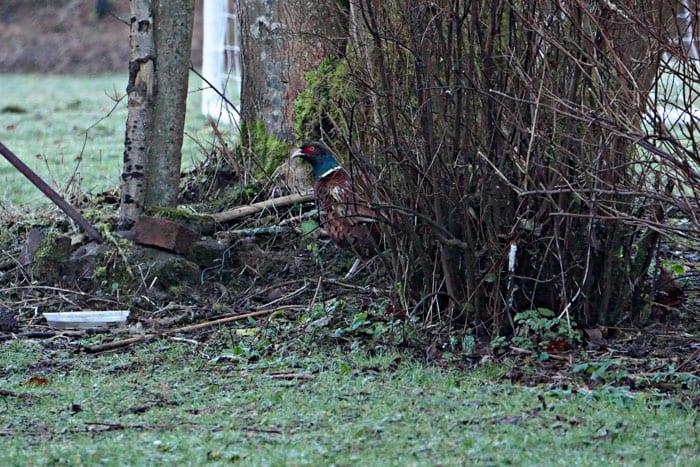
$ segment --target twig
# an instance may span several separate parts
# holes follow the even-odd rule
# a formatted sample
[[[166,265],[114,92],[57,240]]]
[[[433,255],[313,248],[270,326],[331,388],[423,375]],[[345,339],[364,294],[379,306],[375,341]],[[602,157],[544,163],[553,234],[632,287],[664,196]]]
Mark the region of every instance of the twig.
[[[13,256],[13,252],[7,252],[3,251],[3,254],[8,256],[6,258],[0,259],[0,271],[9,269],[18,266],[19,262],[15,256]]]
[[[247,428],[245,433],[253,433],[257,434],[259,433],[266,434],[281,435],[282,433],[283,432],[277,429],[265,429],[251,428]]]
[[[219,213],[216,213],[211,216],[216,222],[222,223],[227,222],[259,212],[267,209],[278,208],[300,203],[313,201],[313,195],[309,193],[303,194],[294,194],[268,200],[239,207]]]
[[[366,293],[374,295],[385,295],[389,291],[382,291],[381,289],[374,287],[362,285],[353,284],[334,279],[323,279],[324,283],[356,291],[362,293]]]
[[[111,431],[128,430],[126,429],[145,430],[171,431],[172,427],[168,425],[155,425],[133,424],[125,424],[109,422],[100,422],[96,421],[92,422],[87,421],[83,423],[88,427],[89,431],[93,427],[103,427],[99,432]],[[74,430],[72,432],[78,432],[80,431]]]
[[[313,297],[309,306],[309,309],[313,309],[316,303],[322,284],[322,278],[323,277],[319,276],[316,288]]]
[[[266,309],[265,311],[275,312],[280,311],[278,312],[290,310],[291,311],[301,311],[308,310],[309,307],[306,305],[300,305],[291,304],[287,305],[279,305],[269,309],[269,310]]]
[[[283,372],[279,372],[275,373],[271,373],[267,376],[272,379],[293,380],[311,380],[316,378],[313,374],[305,373]]]
[[[686,366],[700,354],[700,348],[694,351],[689,357],[676,367],[677,372],[684,368]]]
[[[252,312],[222,318],[215,320],[196,324],[170,330],[164,331],[165,334],[184,333],[202,329],[209,327],[236,321],[252,317],[262,316],[270,313],[274,310],[260,310]]]
[[[49,332],[34,331],[30,332],[14,334],[9,334],[0,336],[0,342],[22,338],[48,338],[55,337],[57,334],[54,332]]]
[[[170,337],[171,340],[177,342],[182,342],[190,344],[196,347],[197,347],[201,344],[199,342],[193,339],[184,338],[180,337]]]
[[[101,344],[85,348],[85,351],[89,353],[97,353],[129,346],[134,344],[151,341],[157,338],[164,334],[154,334],[142,335],[118,341],[108,342],[110,343]]]
[[[240,116],[240,110],[230,101],[226,95],[213,84],[202,75],[195,67],[192,62],[190,65],[190,70],[207,84],[218,96]]]
[[[14,333],[0,336],[0,342],[22,338],[29,339],[50,339],[56,337],[65,337],[78,338],[83,336],[109,332],[109,330],[107,329],[90,328],[76,331],[67,330],[56,332],[58,331],[31,331],[20,333]]]
[[[299,288],[290,293],[278,298],[271,301],[262,306],[261,308],[267,309],[275,304],[280,302],[291,298],[302,293],[303,291],[307,289],[308,285],[304,284]]]
[[[116,341],[83,348],[87,353],[96,353],[126,347],[134,344],[151,341],[169,335],[179,333],[185,333],[197,330],[220,325],[226,323],[268,314],[272,313],[277,309],[271,309],[267,310],[261,310],[253,312],[222,318],[215,320],[163,331],[155,334],[146,334],[118,341]]]
[[[228,234],[232,237],[241,236],[252,237],[262,235],[275,235],[283,233],[292,229],[288,226],[274,225],[275,226],[270,226],[251,228],[240,229],[229,231]]]

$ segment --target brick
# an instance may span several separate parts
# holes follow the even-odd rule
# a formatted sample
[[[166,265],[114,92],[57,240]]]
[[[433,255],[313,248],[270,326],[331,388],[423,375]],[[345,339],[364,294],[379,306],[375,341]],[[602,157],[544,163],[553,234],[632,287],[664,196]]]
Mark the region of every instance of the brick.
[[[134,242],[143,245],[157,247],[162,249],[180,254],[186,254],[195,242],[199,240],[199,234],[188,228],[178,223],[171,220],[164,219],[146,216],[141,216],[136,223],[134,230]]]

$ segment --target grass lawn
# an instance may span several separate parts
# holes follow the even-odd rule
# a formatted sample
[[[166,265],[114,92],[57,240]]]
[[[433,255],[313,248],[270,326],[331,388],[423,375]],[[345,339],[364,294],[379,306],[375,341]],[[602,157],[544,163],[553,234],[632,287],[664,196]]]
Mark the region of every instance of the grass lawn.
[[[571,388],[518,387],[501,381],[506,365],[487,365],[476,371],[445,370],[403,360],[395,354],[369,358],[358,353],[347,355],[333,352],[315,357],[273,357],[257,361],[236,357],[224,347],[165,340],[118,353],[98,355],[77,355],[56,345],[24,341],[3,343],[0,356],[3,395],[0,401],[0,465],[227,465],[235,461],[243,465],[639,465],[697,465],[700,461],[700,431],[696,412],[675,399],[652,393],[633,393],[623,388],[605,387],[591,391]]]
[[[0,141],[61,193],[98,193],[118,186],[121,172],[124,146],[124,131],[127,111],[125,98],[117,104],[114,99],[124,96],[127,82],[127,75],[68,76],[26,75],[0,75]],[[205,144],[211,137],[211,132],[205,118],[200,111],[201,94],[197,91],[201,82],[196,76],[191,75],[185,138],[183,149],[183,166],[188,167],[203,154],[198,142]],[[36,207],[48,203],[45,197],[20,174],[4,158],[0,157],[0,202],[21,207]]]

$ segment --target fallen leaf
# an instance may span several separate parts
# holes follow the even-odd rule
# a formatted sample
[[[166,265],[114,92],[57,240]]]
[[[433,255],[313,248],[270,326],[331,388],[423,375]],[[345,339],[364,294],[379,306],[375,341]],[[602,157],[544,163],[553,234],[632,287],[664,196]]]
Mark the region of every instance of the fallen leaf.
[[[565,340],[561,339],[559,340],[550,341],[547,346],[546,349],[548,353],[561,352],[571,350],[571,344]]]
[[[602,330],[598,328],[591,328],[589,329],[584,329],[585,332],[589,340],[594,341],[600,341],[603,339]]]
[[[40,376],[34,375],[36,376],[32,376],[27,382],[26,385],[31,386],[45,386],[49,384],[49,380],[47,378]]]
[[[684,293],[682,289],[677,283],[671,270],[661,267],[655,288],[654,301],[663,307],[672,307],[680,305],[683,300]],[[664,312],[668,312],[668,308],[664,308]]]
[[[505,418],[500,421],[500,423],[505,424],[516,424],[520,423],[523,419],[523,416],[519,415],[515,415],[517,416],[513,416]]]
[[[587,343],[594,348],[597,348],[605,346],[605,337],[608,333],[607,328],[603,327],[598,327],[594,328],[584,329],[585,334],[587,338]]]

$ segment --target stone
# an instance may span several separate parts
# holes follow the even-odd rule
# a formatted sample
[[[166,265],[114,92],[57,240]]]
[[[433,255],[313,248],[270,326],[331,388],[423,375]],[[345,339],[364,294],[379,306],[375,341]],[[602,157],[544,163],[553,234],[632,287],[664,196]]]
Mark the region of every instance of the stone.
[[[201,281],[200,268],[195,264],[178,255],[157,249],[136,247],[130,252],[129,261],[133,270],[147,288],[155,287],[167,291],[170,287],[187,286],[198,286]]]
[[[12,332],[16,331],[19,327],[18,323],[13,313],[8,309],[0,306],[0,332]]]
[[[230,267],[235,261],[232,252],[233,248],[215,239],[208,238],[195,242],[188,253],[185,257],[190,261],[204,268],[219,267]]]
[[[33,228],[28,233],[25,239],[19,259],[20,264],[23,268],[29,265],[34,261],[34,256],[41,242],[46,235],[46,230],[43,229]]]
[[[30,231],[26,242],[21,261],[26,263],[34,280],[49,284],[59,284],[62,278],[64,266],[71,252],[71,239],[67,237],[54,232],[48,232],[44,231],[38,234],[35,232]]]
[[[180,254],[186,254],[192,246],[201,237],[198,233],[178,223],[171,220],[146,216],[141,216],[136,223],[134,230],[134,242],[143,245],[157,247],[162,249]]]

